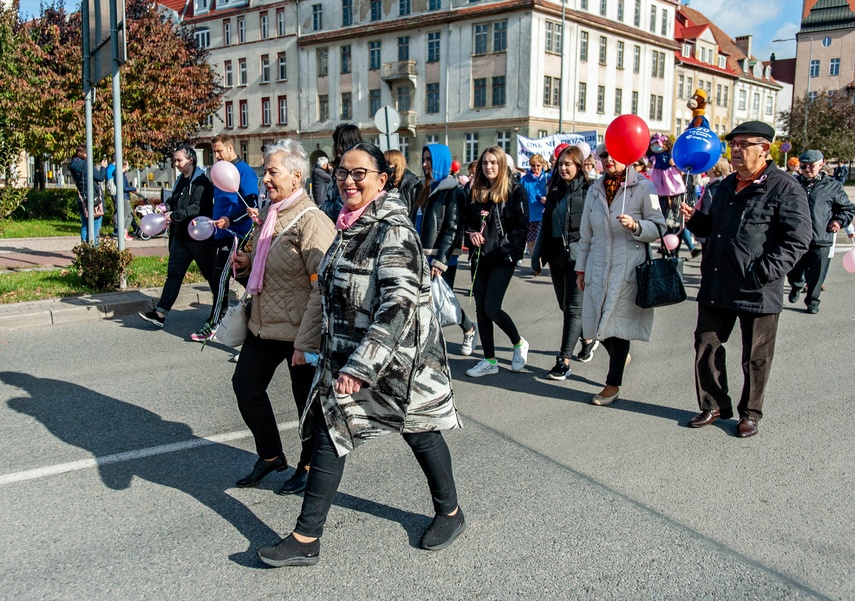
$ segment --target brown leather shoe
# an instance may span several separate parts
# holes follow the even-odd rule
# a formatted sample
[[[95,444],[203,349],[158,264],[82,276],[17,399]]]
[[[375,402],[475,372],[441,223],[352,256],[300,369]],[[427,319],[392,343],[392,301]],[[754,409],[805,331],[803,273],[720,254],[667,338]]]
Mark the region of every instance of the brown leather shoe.
[[[720,418],[723,419],[729,419],[733,415],[722,415],[721,410],[717,409],[707,410],[701,412],[691,419],[688,422],[689,427],[696,428],[700,428],[711,424],[716,420]]]
[[[746,438],[756,435],[759,431],[757,422],[753,420],[744,417],[739,420],[736,433],[737,437]]]

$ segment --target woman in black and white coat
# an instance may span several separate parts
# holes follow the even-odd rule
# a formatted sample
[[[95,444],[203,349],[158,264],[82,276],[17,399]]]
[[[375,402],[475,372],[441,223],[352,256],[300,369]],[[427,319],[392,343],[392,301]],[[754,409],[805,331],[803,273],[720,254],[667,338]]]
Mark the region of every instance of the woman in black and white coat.
[[[386,190],[391,169],[381,151],[369,143],[359,143],[346,151],[333,174],[345,205],[336,222],[338,233],[318,271],[323,315],[321,357],[309,401],[310,407],[300,422],[303,437],[315,434],[316,444],[300,516],[293,532],[274,546],[262,547],[257,553],[263,562],[273,567],[317,564],[319,557],[319,542],[331,503],[342,477],[346,456],[359,444],[385,433],[400,432],[412,449],[427,478],[437,515],[421,539],[422,549],[437,550],[448,547],[465,528],[464,516],[458,505],[450,453],[440,430],[461,427],[453,399],[450,374],[442,332],[431,307],[430,278],[419,240],[397,193]]]

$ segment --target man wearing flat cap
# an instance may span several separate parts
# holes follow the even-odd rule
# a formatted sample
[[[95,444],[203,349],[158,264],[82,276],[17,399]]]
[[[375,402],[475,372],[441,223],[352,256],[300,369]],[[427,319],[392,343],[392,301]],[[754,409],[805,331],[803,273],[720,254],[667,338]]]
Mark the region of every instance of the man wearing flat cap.
[[[821,288],[827,274],[830,261],[829,251],[839,230],[848,226],[855,215],[855,207],[848,198],[842,185],[832,177],[822,172],[824,157],[820,150],[808,150],[799,157],[800,172],[797,179],[806,191],[812,224],[812,236],[810,247],[787,276],[791,287],[788,299],[790,303],[797,303],[803,289],[807,284],[805,303],[808,314],[815,314],[819,312]]]
[[[743,386],[737,409],[739,418],[735,436],[746,438],[757,434],[774,351],[778,320],[783,304],[784,278],[806,251],[811,239],[811,223],[805,191],[796,179],[779,169],[769,155],[775,132],[769,124],[753,121],[738,125],[726,137],[731,150],[731,162],[735,171],[720,183],[708,214],[696,210],[684,203],[681,209],[690,231],[697,236],[707,238],[701,264],[701,283],[698,295],[698,319],[694,336],[696,391],[701,412],[689,421],[689,427],[699,428],[734,415],[728,390],[724,344],[728,340],[737,320],[741,327]]]

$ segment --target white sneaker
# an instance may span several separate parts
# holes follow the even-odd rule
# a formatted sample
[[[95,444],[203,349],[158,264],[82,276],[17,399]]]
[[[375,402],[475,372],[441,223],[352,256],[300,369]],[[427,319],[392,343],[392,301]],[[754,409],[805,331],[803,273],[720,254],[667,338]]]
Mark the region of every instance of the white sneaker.
[[[475,378],[490,375],[498,374],[499,370],[498,363],[494,364],[485,359],[483,359],[473,367],[466,371],[466,375]]]
[[[520,347],[514,347],[513,357],[511,367],[513,372],[521,372],[526,365],[529,348],[529,343],[522,337]]]
[[[474,349],[477,344],[476,340],[477,338],[477,326],[473,324],[472,330],[468,332],[464,332],[463,341],[461,347],[461,354],[465,356],[469,356],[473,353]]]

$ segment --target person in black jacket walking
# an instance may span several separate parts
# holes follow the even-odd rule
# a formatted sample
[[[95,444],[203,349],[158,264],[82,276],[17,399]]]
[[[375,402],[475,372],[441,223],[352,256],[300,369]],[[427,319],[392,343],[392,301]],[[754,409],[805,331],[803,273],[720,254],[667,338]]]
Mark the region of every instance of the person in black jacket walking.
[[[327,157],[321,155],[317,160],[312,172],[311,181],[311,190],[313,199],[317,205],[321,205],[325,199],[332,180],[329,170],[329,161]]]
[[[447,146],[439,144],[429,144],[423,148],[422,162],[425,181],[417,189],[418,194],[411,208],[410,217],[420,237],[424,253],[431,268],[430,274],[432,279],[439,275],[453,289],[462,245],[464,226],[463,221],[466,198],[455,177],[450,175],[451,153]],[[462,355],[469,356],[475,350],[476,328],[461,307],[462,320],[459,325],[463,331]],[[398,151],[387,151],[387,160],[388,154]]]
[[[81,239],[84,243],[88,242],[89,235],[88,226],[88,218],[85,210],[87,206],[87,192],[86,169],[87,150],[85,146],[78,146],[76,153],[69,166],[69,170],[75,183],[78,193],[78,210],[81,220]],[[105,159],[100,162],[100,167],[93,167],[94,196],[93,208],[103,204],[103,191],[99,183],[106,180],[106,168],[109,162]],[[94,245],[98,244],[100,230],[103,216],[93,218],[93,229],[92,236]]]
[[[804,190],[795,179],[776,167],[768,154],[776,131],[767,124],[757,121],[740,124],[725,137],[731,148],[731,161],[736,171],[721,182],[707,214],[682,203],[681,211],[691,232],[707,239],[701,264],[701,283],[698,295],[698,319],[694,337],[696,391],[701,412],[689,421],[689,427],[699,428],[734,415],[728,390],[724,344],[728,339],[738,318],[742,333],[742,364],[744,383],[738,406],[739,419],[736,435],[743,438],[757,434],[773,357],[779,315],[782,310],[784,278],[806,251],[811,240],[811,222]]]
[[[523,187],[514,184],[508,166],[507,156],[501,147],[493,146],[484,151],[479,160],[471,191],[471,198],[465,213],[465,230],[469,237],[472,294],[475,298],[477,319],[484,359],[465,373],[472,378],[499,373],[495,352],[493,325],[498,325],[510,339],[514,347],[511,367],[513,372],[520,372],[526,366],[529,344],[519,333],[512,319],[502,308],[502,303],[514,273],[516,264],[523,257],[528,227],[528,197]]]
[[[807,193],[812,225],[812,238],[809,249],[787,276],[791,289],[788,299],[790,303],[797,303],[803,288],[807,285],[805,304],[809,314],[819,313],[820,294],[830,263],[829,251],[837,232],[849,225],[855,215],[855,206],[850,202],[842,184],[823,172],[824,156],[820,150],[808,150],[799,157],[800,165],[800,174],[797,179]]]
[[[559,306],[564,316],[560,350],[555,365],[547,375],[548,379],[563,380],[570,374],[570,361],[577,341],[581,336],[582,293],[576,285],[576,254],[580,237],[580,224],[586,196],[590,183],[583,169],[584,155],[578,147],[568,145],[558,156],[548,185],[541,226],[537,237],[532,256],[532,271],[539,276],[543,265],[549,264],[551,278]],[[582,338],[582,349],[579,354],[579,361],[589,361],[598,341],[587,342]]]
[[[213,208],[214,185],[197,165],[197,156],[195,150],[188,145],[181,145],[173,154],[173,163],[180,173],[171,196],[167,201],[169,209],[169,260],[167,270],[167,277],[159,300],[154,311],[139,312],[140,317],[159,328],[163,328],[165,319],[178,296],[185,275],[192,261],[196,263],[214,294],[219,286],[218,275],[215,270],[216,244],[213,237],[203,240],[196,240],[189,235],[188,228],[193,218],[200,216],[212,217]]]

